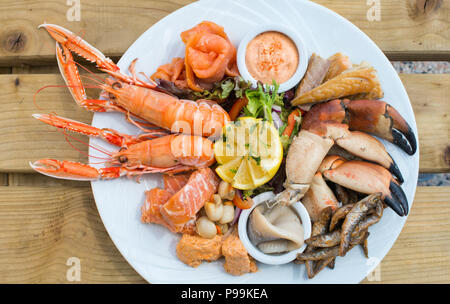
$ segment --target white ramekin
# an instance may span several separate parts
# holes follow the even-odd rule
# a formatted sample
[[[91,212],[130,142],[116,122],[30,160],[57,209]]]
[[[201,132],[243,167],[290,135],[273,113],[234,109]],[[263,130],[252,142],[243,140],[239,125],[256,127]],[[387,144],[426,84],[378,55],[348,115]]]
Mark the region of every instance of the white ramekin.
[[[305,250],[306,244],[298,249],[281,254],[266,254],[262,252],[255,246],[251,242],[248,235],[248,219],[250,214],[256,206],[274,197],[276,195],[272,192],[265,192],[253,198],[254,204],[250,209],[243,210],[240,215],[238,226],[239,237],[247,251],[252,257],[258,261],[266,264],[277,265],[289,263],[295,259],[297,255]],[[304,240],[310,238],[311,234],[311,222],[310,217],[306,209],[301,202],[295,202],[292,206],[299,216],[303,225],[304,233]]]
[[[247,46],[251,40],[261,33],[272,31],[279,32],[289,37],[295,44],[299,53],[299,63],[296,71],[290,79],[280,85],[278,92],[284,92],[292,88],[300,82],[306,72],[308,66],[309,56],[308,50],[304,42],[297,31],[281,25],[274,24],[270,25],[264,25],[256,27],[246,34],[239,44],[237,54],[237,63],[240,74],[246,80],[252,82],[256,88],[257,81],[252,77],[247,68],[245,59]]]

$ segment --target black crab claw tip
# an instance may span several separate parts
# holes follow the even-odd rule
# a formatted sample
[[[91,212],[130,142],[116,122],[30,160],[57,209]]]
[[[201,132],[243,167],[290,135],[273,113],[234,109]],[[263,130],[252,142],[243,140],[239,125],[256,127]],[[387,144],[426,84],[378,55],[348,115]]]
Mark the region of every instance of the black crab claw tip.
[[[384,198],[384,202],[400,216],[404,216],[404,212],[400,204],[397,200],[395,196],[391,194],[392,195],[387,196]]]
[[[414,155],[417,149],[417,144],[416,139],[414,133],[410,127],[408,125],[408,132],[404,133],[394,128],[392,128],[393,143],[400,147],[403,150],[409,155]]]
[[[390,207],[400,216],[404,216],[408,214],[408,209],[409,209],[407,200],[405,195],[403,191],[399,185],[393,181],[391,181],[390,184],[390,189],[391,193],[390,195],[385,197],[384,202]]]
[[[399,201],[404,212],[403,211],[403,215],[408,215],[409,209],[409,207],[407,199],[405,194],[400,185],[393,181],[390,182],[390,187],[391,193],[392,193],[396,196],[398,201]]]
[[[401,184],[404,182],[404,179],[394,159],[391,156],[392,162],[392,163],[389,168],[389,171],[396,177],[398,182]]]

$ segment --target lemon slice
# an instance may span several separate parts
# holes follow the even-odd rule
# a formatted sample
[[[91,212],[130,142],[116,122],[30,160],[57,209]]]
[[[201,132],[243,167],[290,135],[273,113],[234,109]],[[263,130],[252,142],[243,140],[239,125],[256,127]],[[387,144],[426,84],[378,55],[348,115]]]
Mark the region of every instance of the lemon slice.
[[[217,174],[224,180],[228,182],[235,188],[243,190],[248,190],[256,188],[268,182],[277,172],[281,164],[283,157],[283,151],[281,142],[278,131],[272,124],[262,120],[249,117],[243,117],[229,124],[223,128],[221,138],[215,143],[214,148],[215,156],[219,165],[216,169]]]

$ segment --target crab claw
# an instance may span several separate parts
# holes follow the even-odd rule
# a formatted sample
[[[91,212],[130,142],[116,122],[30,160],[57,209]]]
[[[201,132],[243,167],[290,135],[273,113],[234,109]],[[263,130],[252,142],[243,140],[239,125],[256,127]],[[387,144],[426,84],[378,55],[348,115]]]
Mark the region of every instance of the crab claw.
[[[397,178],[400,183],[403,183],[404,179],[397,165],[380,141],[374,137],[365,133],[358,131],[349,131],[347,125],[341,125],[328,124],[328,131],[335,139],[336,144],[352,154],[362,159],[378,163],[387,169]]]
[[[403,212],[403,215],[407,215],[409,211],[409,207],[408,205],[406,196],[402,189],[400,185],[398,185],[395,181],[391,181],[390,184],[389,188],[391,192],[391,195],[384,198],[384,200],[388,206],[389,206],[395,210],[394,208],[398,209],[398,205],[397,202],[400,202],[400,205]],[[400,210],[399,210],[395,212],[399,215]]]
[[[117,178],[123,175],[121,167],[114,167],[98,169],[88,165],[76,162],[66,161],[61,161],[53,159],[42,159],[34,162],[30,162],[30,166],[36,171],[42,174],[55,178],[80,181],[93,181],[101,179],[110,179]]]
[[[52,24],[47,24],[45,23],[38,26],[38,28],[45,28],[52,38],[62,45],[66,47],[71,51],[75,53],[89,61],[94,62],[101,68],[110,71],[118,71],[119,69],[115,63],[112,60],[108,58],[101,52],[80,37],[76,35],[70,31],[60,26]]]
[[[378,192],[382,192],[382,198],[386,204],[392,208],[398,215],[403,216],[408,214],[408,203],[405,195],[401,187],[396,182],[388,170],[378,165],[362,161],[356,161],[341,162],[337,164],[334,161],[334,168],[323,171],[323,176],[329,180],[344,187],[361,193],[370,194]]]
[[[355,100],[346,102],[346,110],[350,129],[364,131],[381,137],[397,145],[408,154],[411,155],[415,154],[417,148],[417,144],[415,135],[411,128],[397,110],[385,102],[378,100]]]
[[[313,222],[315,222],[318,220],[323,209],[331,207],[334,212],[338,207],[339,203],[331,189],[328,186],[323,178],[321,173],[317,172],[312,181],[310,187],[308,191],[302,199],[302,202],[310,215]]]
[[[320,104],[315,105],[304,117],[302,123],[302,129],[309,130],[318,134],[323,133],[327,133],[329,124],[343,124],[348,126],[350,131],[360,131],[373,134],[389,141],[397,145],[409,155],[413,155],[417,149],[417,143],[414,133],[409,125],[395,109],[384,101],[376,100],[334,100]]]

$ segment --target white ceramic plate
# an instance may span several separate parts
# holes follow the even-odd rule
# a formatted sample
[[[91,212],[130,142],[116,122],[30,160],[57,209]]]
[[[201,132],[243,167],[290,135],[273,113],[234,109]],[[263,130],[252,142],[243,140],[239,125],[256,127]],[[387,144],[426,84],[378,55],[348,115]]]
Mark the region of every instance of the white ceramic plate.
[[[139,184],[134,181],[123,178],[117,180],[92,182],[92,188],[99,213],[111,238],[121,253],[140,275],[152,283],[358,283],[370,273],[387,253],[397,238],[406,220],[397,216],[392,210],[387,209],[381,221],[370,229],[369,246],[370,259],[366,259],[359,248],[355,248],[342,258],[337,258],[335,270],[325,269],[312,280],[307,280],[304,266],[291,264],[276,266],[259,264],[259,272],[236,277],[226,274],[221,261],[203,264],[197,268],[190,268],[177,259],[175,249],[179,237],[160,226],[140,223],[140,208],[144,201],[144,191],[162,185],[162,179],[158,174],[144,178]],[[237,46],[239,41],[253,26],[265,23],[281,23],[300,32],[310,51],[327,57],[337,52],[346,53],[355,64],[366,60],[375,67],[385,93],[385,100],[394,106],[408,122],[417,135],[417,130],[413,112],[406,92],[397,74],[388,60],[377,46],[362,32],[348,21],[328,9],[308,1],[294,0],[279,0],[275,1],[261,0],[203,0],[182,8],[162,19],[143,34],[127,51],[118,63],[119,67],[125,72],[133,59],[138,58],[137,71],[143,71],[150,76],[159,65],[169,62],[175,56],[183,57],[184,46],[179,36],[182,31],[190,28],[204,20],[211,20],[224,27],[232,42]],[[403,187],[411,206],[413,200],[418,176],[419,158],[419,151],[412,157],[388,142],[384,142],[388,151],[396,161],[405,179]],[[131,134],[137,134],[138,129],[126,122],[122,114],[112,113],[95,113],[92,125],[99,127],[109,127]],[[116,148],[108,145],[96,138],[90,142],[113,150]],[[90,155],[99,155],[97,151],[90,149]]]

